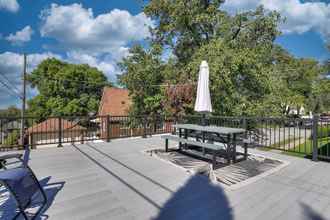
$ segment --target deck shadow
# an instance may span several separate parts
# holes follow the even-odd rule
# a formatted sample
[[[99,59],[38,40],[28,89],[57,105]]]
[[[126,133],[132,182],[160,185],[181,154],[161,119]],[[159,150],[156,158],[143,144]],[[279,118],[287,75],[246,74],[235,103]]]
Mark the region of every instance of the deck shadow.
[[[79,147],[73,144],[72,146],[83,155],[109,174],[133,191],[158,210],[158,215],[151,219],[160,220],[164,219],[179,220],[183,219],[195,220],[203,219],[207,220],[212,219],[233,220],[232,211],[229,202],[223,190],[220,186],[212,184],[206,176],[198,175],[192,175],[181,188],[176,191],[172,190],[170,198],[162,204],[157,203],[152,196],[149,196],[142,193],[137,186],[132,185],[111,170],[105,166],[95,158],[90,155]],[[133,171],[137,171],[136,174],[146,177],[145,175],[115,159],[109,155],[98,149],[93,149],[109,159],[113,160],[128,169]],[[94,148],[92,145],[88,147]],[[148,177],[147,180],[151,181]],[[159,185],[159,183],[155,185]]]
[[[311,207],[308,205],[304,203],[302,203],[300,204],[302,209],[303,209],[303,212],[304,220],[326,220],[323,216]]]
[[[88,143],[85,143],[85,146],[87,146],[94,150],[100,154],[116,163],[129,170],[133,172],[137,175],[138,175],[156,185],[166,191],[172,193],[173,191],[167,187],[160,183],[147,176],[139,171],[127,165],[121,161],[117,159],[116,159],[107,153],[106,153],[102,151],[96,147]]]
[[[228,199],[223,190],[220,186],[212,184],[206,176],[200,175],[194,175],[188,180],[187,180],[186,184],[172,194],[171,198],[164,204],[155,220],[165,220],[169,219],[178,220],[198,220],[202,219],[209,220],[214,219],[229,220],[233,220],[232,209],[229,203]]]

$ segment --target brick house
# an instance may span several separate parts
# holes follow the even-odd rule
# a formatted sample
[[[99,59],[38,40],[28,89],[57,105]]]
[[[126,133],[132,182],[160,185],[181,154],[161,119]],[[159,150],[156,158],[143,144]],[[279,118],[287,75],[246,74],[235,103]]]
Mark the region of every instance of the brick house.
[[[125,116],[127,115],[132,102],[129,96],[129,91],[126,89],[110,87],[105,87],[103,91],[98,113],[101,116],[111,115],[112,116]]]
[[[99,108],[98,114],[101,118],[100,123],[100,134],[102,139],[106,139],[108,134],[108,126],[109,128],[109,135],[112,137],[119,137],[124,133],[123,129],[125,129],[123,125],[127,119],[127,117],[122,117],[128,115],[129,109],[131,106],[132,102],[129,96],[129,92],[127,89],[111,87],[105,87],[102,96]],[[109,121],[112,125],[108,125],[108,120],[107,116],[111,116]]]

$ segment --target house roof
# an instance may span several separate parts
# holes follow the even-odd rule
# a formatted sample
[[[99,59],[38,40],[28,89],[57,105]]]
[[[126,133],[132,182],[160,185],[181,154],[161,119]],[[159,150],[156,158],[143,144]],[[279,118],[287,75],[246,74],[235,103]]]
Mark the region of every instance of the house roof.
[[[103,91],[103,93],[99,109],[99,115],[104,116],[102,115],[121,116],[127,115],[132,102],[129,96],[129,91],[126,89],[110,87],[105,87]]]
[[[38,133],[55,132],[59,130],[59,119],[57,118],[51,118],[38,124],[31,126],[33,127],[28,128],[27,133]],[[86,130],[86,128],[79,125],[75,122],[67,121],[69,120],[62,119],[62,129],[63,131],[68,130],[73,131]]]

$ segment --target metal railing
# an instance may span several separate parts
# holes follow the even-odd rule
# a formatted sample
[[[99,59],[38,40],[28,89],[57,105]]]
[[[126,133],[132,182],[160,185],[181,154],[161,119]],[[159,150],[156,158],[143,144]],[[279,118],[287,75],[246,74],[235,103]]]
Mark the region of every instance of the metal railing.
[[[244,128],[246,131],[244,138],[250,141],[250,147],[258,147],[264,149],[274,149],[283,151],[292,154],[312,157],[315,161],[319,158],[326,159],[330,159],[330,120],[315,116],[311,119],[290,118],[238,117],[211,116],[204,119],[200,116],[185,116],[178,119],[169,118],[162,116],[140,116],[136,117],[126,116],[95,116],[91,117],[81,116],[51,117],[44,120],[32,117],[26,117],[24,120],[25,134],[22,140],[20,136],[21,118],[0,118],[0,150],[21,149],[24,145],[33,148],[40,145],[51,145],[62,146],[63,144],[76,142],[83,143],[87,141],[94,141],[98,140],[109,141],[116,138],[133,137],[139,136],[146,137],[150,135],[174,132],[172,124],[179,122],[184,123],[202,124],[206,122],[209,125]]]
[[[60,147],[64,144],[69,143],[84,143],[87,141],[94,141],[101,140],[110,142],[112,140],[110,139],[139,136],[146,137],[150,135],[172,132],[172,127],[174,120],[160,116],[147,117],[147,116],[134,117],[126,116],[96,116],[92,117],[80,116],[68,116],[64,117],[50,117],[45,120],[40,120],[39,118],[29,117],[24,118],[24,125],[25,129],[23,138],[20,138],[21,118],[0,118],[0,151],[22,149],[24,145],[33,148],[40,145],[55,145]]]
[[[248,140],[251,147],[261,148],[266,150],[271,149],[279,150],[294,155],[312,157],[314,161],[319,158],[326,159],[330,159],[330,120],[323,119],[318,116],[314,116],[312,119],[290,118],[281,118],[245,117],[233,117],[211,116],[206,118],[206,124],[211,125],[228,127],[245,128],[246,132],[243,138]],[[183,116],[180,120],[185,123],[202,124],[202,118],[199,116]]]

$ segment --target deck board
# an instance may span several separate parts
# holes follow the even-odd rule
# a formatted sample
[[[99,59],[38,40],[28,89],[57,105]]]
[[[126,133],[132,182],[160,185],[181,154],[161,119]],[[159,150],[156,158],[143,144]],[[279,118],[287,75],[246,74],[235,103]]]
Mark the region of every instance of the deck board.
[[[248,152],[290,162],[288,166],[257,181],[236,190],[229,190],[213,184],[204,176],[190,174],[179,168],[158,159],[154,158],[143,152],[149,149],[160,148],[164,147],[164,141],[158,136],[150,138],[122,139],[114,140],[109,143],[95,143],[57,148],[38,149],[31,152],[30,164],[41,182],[46,184],[46,192],[50,199],[49,207],[43,214],[48,215],[50,219],[94,219],[144,219],[222,219],[226,220],[239,219],[310,219],[311,213],[326,218],[330,218],[330,163],[320,162],[316,163],[306,159],[296,158],[269,152],[264,152],[252,149]],[[170,146],[175,147],[174,142]]]

